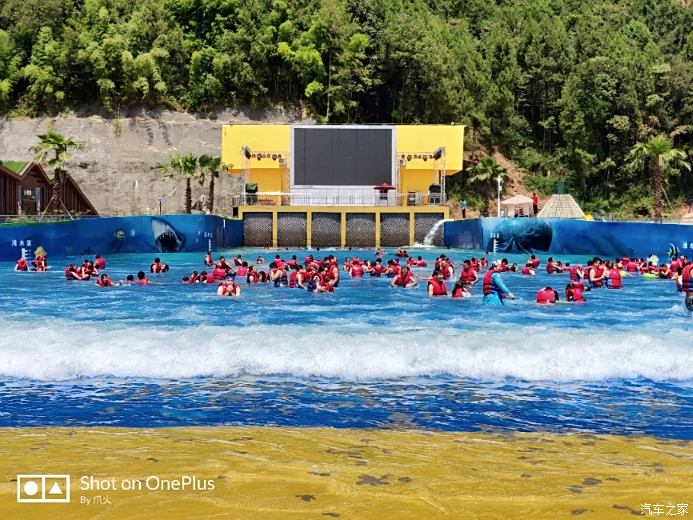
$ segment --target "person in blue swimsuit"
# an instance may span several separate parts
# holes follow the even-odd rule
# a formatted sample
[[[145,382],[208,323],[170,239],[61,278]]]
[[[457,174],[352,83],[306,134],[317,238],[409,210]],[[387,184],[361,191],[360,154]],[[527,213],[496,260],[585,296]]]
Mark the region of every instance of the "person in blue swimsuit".
[[[485,275],[483,279],[483,305],[504,305],[503,298],[515,299],[514,295],[507,287],[504,283],[499,272],[500,266],[501,266],[500,261],[494,261]]]

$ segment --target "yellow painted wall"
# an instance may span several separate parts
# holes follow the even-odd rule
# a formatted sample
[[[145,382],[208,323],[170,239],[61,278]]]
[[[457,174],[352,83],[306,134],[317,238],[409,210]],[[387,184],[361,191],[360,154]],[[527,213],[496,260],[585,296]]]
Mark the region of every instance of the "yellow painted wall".
[[[222,130],[222,160],[225,164],[233,166],[228,170],[233,174],[241,174],[247,161],[250,167],[250,174],[249,183],[256,183],[260,192],[289,192],[287,167],[279,167],[279,160],[268,158],[259,159],[255,158],[245,159],[241,152],[242,146],[247,146],[254,152],[276,152],[281,153],[288,164],[290,143],[290,125],[225,125]]]
[[[428,193],[430,185],[438,182],[438,178],[433,169],[424,170],[420,169],[411,170],[403,167],[400,171],[401,177],[401,182],[400,193],[405,195],[409,192],[413,192]]]
[[[463,169],[464,125],[397,125],[396,130],[396,144],[398,156],[403,153],[412,152],[430,152],[442,146],[446,147],[446,171],[451,175]],[[406,166],[410,170],[433,170],[433,160],[411,159]]]

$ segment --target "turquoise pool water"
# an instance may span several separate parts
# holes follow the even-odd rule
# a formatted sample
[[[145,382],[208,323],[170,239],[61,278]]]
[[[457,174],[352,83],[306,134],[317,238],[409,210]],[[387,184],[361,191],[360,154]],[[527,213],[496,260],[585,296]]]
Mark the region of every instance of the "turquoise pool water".
[[[62,260],[48,273],[13,273],[11,263],[0,263],[0,425],[162,425],[233,424],[377,427],[415,427],[469,431],[493,429],[644,433],[679,438],[693,439],[693,322],[672,282],[625,278],[621,292],[604,289],[587,292],[587,304],[540,307],[533,303],[536,290],[546,284],[562,290],[568,275],[547,275],[541,268],[535,278],[507,272],[503,278],[518,299],[501,308],[482,307],[479,285],[470,299],[427,298],[424,283],[411,290],[391,289],[387,278],[343,279],[334,295],[316,294],[264,284],[245,285],[240,298],[218,298],[212,286],[183,286],[180,277],[202,267],[202,254],[160,255],[172,267],[169,273],[151,277],[156,284],[146,287],[96,288],[93,283],[64,281]],[[115,280],[148,267],[152,255],[122,255],[107,258],[109,273]],[[237,250],[223,252],[228,260],[240,252],[249,260],[261,254],[269,261],[276,252]],[[457,264],[478,252],[444,250]],[[411,250],[431,264],[441,250]],[[371,259],[372,251],[337,252],[339,260],[354,255]],[[585,263],[586,257],[562,257],[568,261]],[[511,262],[521,263],[526,257],[507,255]],[[422,276],[429,276],[431,268],[415,270]]]

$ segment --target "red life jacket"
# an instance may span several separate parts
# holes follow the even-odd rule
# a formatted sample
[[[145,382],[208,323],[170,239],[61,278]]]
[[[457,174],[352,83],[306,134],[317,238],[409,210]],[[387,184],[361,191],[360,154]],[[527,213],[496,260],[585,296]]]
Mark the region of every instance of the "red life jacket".
[[[524,275],[531,275],[531,268],[528,266],[524,266],[522,269],[521,273]]]
[[[552,262],[548,262],[546,265],[546,269],[547,273],[551,274],[555,273],[556,269],[554,263]]]
[[[427,265],[427,264],[423,259],[418,261],[417,260],[416,265],[418,267],[426,267]]]
[[[409,271],[403,278],[402,274],[401,274],[396,277],[394,281],[396,286],[406,287],[409,282],[410,284],[410,282],[412,278],[412,273]]]
[[[111,286],[113,285],[110,276],[106,276],[104,282],[104,279],[100,277],[98,278],[97,283],[100,287],[106,287]]]
[[[216,278],[221,279],[227,276],[227,271],[223,268],[220,266],[218,264],[212,272],[212,275]]]
[[[247,273],[247,279],[248,283],[254,283],[258,281],[258,274],[256,271],[252,271]]]
[[[578,281],[578,270],[577,266],[571,266],[569,270],[569,278],[571,282]]]
[[[370,272],[371,276],[380,277],[382,273],[386,271],[386,269],[380,265],[377,265],[372,268]]]
[[[637,272],[638,268],[636,263],[634,261],[630,260],[626,265],[626,271],[630,273]]]
[[[621,275],[619,270],[615,268],[611,268],[608,275],[610,283],[609,284],[609,288],[614,289],[618,289],[622,288],[622,282]]]
[[[442,296],[447,295],[447,290],[444,281],[439,282],[436,278],[429,278],[428,284],[433,286],[433,296]]]
[[[463,288],[461,287],[457,287],[453,289],[452,294],[452,298],[463,298],[464,296]]]
[[[594,274],[595,278],[600,278],[604,273],[605,267],[600,265],[598,268],[593,266],[591,269]],[[592,283],[597,287],[602,287],[603,285],[603,281],[604,280],[600,279],[593,282],[590,278],[590,283]]]
[[[541,288],[537,293],[536,302],[540,304],[552,304],[556,302],[555,294],[553,290],[549,290],[545,288]]]
[[[151,272],[155,273],[159,273],[162,272],[163,268],[162,264],[160,263],[152,263],[150,266],[150,268]]]
[[[240,266],[236,271],[236,275],[239,276],[246,276],[248,273],[248,267]]]
[[[222,295],[225,296],[234,296],[238,288],[238,285],[234,282],[230,282],[232,283],[224,283],[220,285],[222,288]]]
[[[536,258],[532,260],[531,259],[532,266],[535,270],[540,264],[540,260],[537,258]]]
[[[327,292],[332,292],[334,291],[333,286],[330,282],[330,278],[327,276],[321,274],[320,276],[319,274],[320,283],[321,287]]]
[[[689,264],[682,270],[682,292],[688,293],[689,292],[693,292],[693,280],[692,282],[693,274],[693,264]]]
[[[363,268],[361,264],[353,264],[351,270],[351,275],[354,277],[359,277],[363,276]]]
[[[22,258],[20,258],[17,262],[16,266],[19,270],[23,271],[27,271],[28,269],[28,265],[26,259]]]
[[[584,298],[583,293],[581,286],[573,286],[566,291],[566,296],[568,300],[568,295],[572,295],[572,301],[577,302],[585,302]]]
[[[106,264],[104,259],[103,258],[99,258],[94,261],[94,267],[102,270],[106,268]]]
[[[289,281],[289,288],[295,288],[297,285],[297,279],[298,271],[294,270],[292,270],[289,276],[288,283]]]
[[[496,287],[492,279],[494,271],[490,269],[485,274],[483,280],[482,291],[484,296],[491,294],[497,293],[499,292]]]
[[[149,284],[149,280],[146,278],[140,280],[138,279],[137,283],[140,285],[147,285]]]
[[[72,280],[73,278],[72,271],[70,267],[67,267],[64,272],[67,280]]]

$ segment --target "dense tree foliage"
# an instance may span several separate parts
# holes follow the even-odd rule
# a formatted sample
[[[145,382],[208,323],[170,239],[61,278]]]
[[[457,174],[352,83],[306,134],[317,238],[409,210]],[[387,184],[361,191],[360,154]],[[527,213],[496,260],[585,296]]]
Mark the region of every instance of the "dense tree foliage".
[[[693,144],[693,11],[680,0],[138,0],[0,0],[0,111],[26,114],[53,113],[95,101],[114,113],[126,105],[167,106],[174,109],[203,112],[225,106],[289,104],[302,105],[321,122],[400,122],[467,123],[473,128],[470,144],[497,147],[527,171],[530,185],[546,192],[558,176],[592,210],[649,212],[653,202],[647,168],[637,169],[627,157],[632,146],[661,134],[671,137],[673,146],[689,153]],[[672,176],[668,170],[664,187],[670,199],[688,196],[693,178],[686,172]]]

